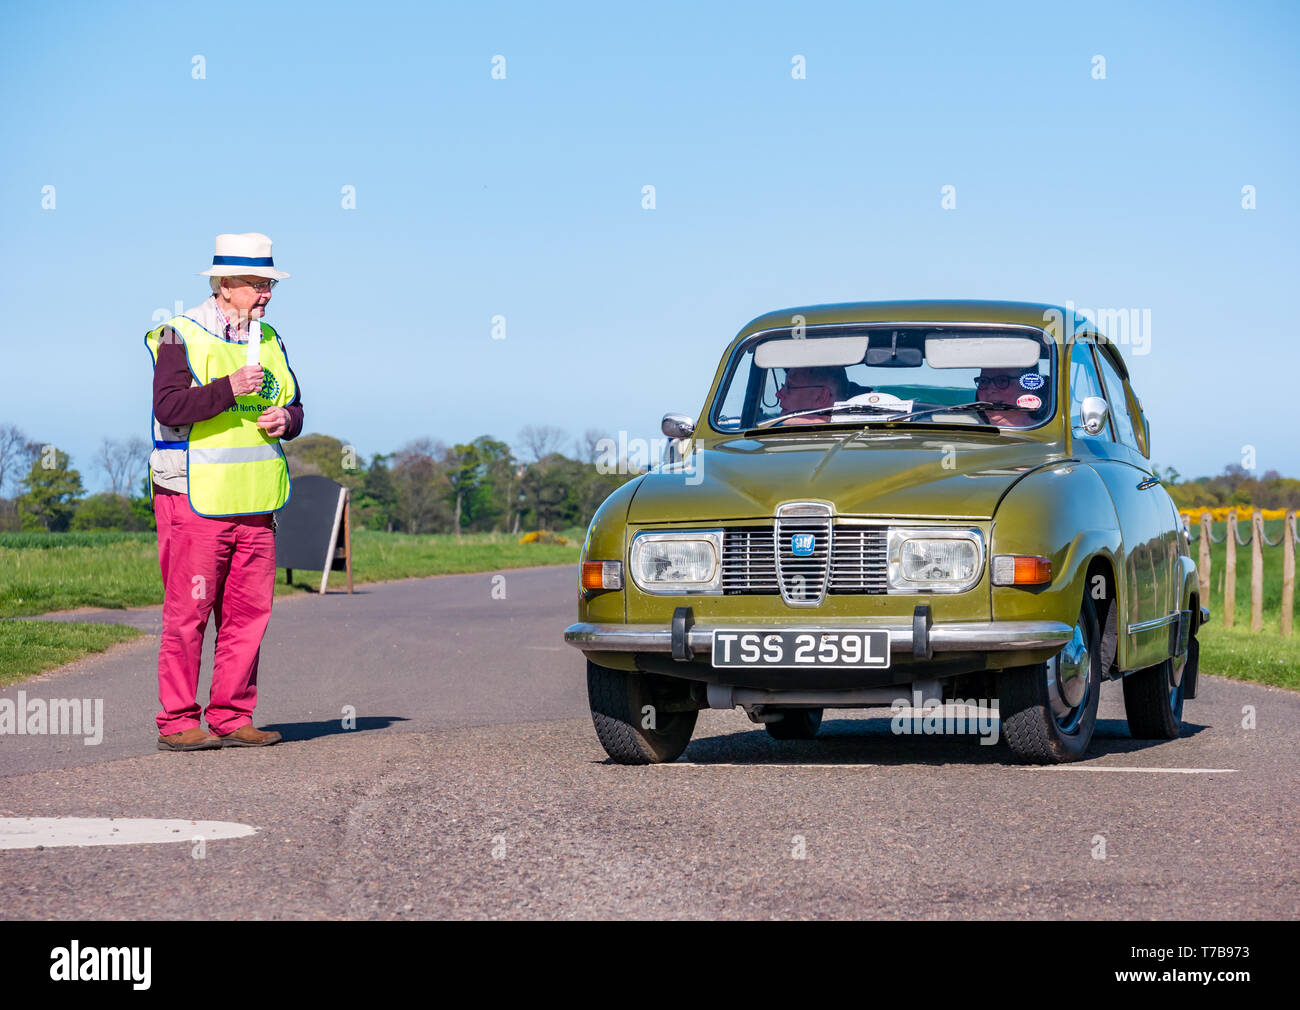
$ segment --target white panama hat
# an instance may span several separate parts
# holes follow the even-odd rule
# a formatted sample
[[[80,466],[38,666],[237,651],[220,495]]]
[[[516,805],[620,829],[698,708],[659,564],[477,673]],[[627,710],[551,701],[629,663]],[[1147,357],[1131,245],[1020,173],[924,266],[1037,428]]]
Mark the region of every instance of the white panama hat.
[[[275,269],[272,256],[272,241],[268,236],[258,233],[222,234],[216,237],[212,267],[200,274],[207,276],[254,276],[277,279],[289,278],[290,274]]]

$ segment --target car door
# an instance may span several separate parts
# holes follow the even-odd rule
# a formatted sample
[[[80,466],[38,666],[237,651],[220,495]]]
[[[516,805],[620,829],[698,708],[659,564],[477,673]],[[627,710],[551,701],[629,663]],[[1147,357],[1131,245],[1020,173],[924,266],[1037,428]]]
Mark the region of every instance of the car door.
[[[1134,519],[1140,518],[1144,526],[1134,529],[1134,544],[1140,543],[1138,563],[1146,568],[1140,580],[1142,591],[1151,594],[1151,608],[1143,608],[1144,615],[1136,630],[1131,625],[1129,632],[1135,666],[1143,667],[1162,662],[1170,653],[1170,626],[1177,618],[1176,590],[1173,564],[1177,554],[1177,532],[1170,520],[1172,504],[1141,447],[1145,438],[1139,435],[1140,416],[1133,408],[1130,391],[1116,361],[1118,353],[1114,348],[1097,345],[1094,349],[1116,434],[1116,443],[1126,451],[1124,461],[1136,471],[1138,498]]]
[[[1088,338],[1080,338],[1072,344],[1070,373],[1072,442],[1075,454],[1092,466],[1105,483],[1114,505],[1121,538],[1117,577],[1124,583],[1123,609],[1120,613],[1119,666],[1126,671],[1151,665],[1163,658],[1169,634],[1166,625],[1162,641],[1159,622],[1166,613],[1164,595],[1160,587],[1161,522],[1158,510],[1159,498],[1149,493],[1160,486],[1138,451],[1127,404],[1121,395],[1113,400],[1101,379],[1108,362],[1099,368],[1098,361],[1104,353]],[[1108,402],[1107,424],[1097,435],[1089,435],[1082,426],[1081,403],[1087,396],[1099,396]]]

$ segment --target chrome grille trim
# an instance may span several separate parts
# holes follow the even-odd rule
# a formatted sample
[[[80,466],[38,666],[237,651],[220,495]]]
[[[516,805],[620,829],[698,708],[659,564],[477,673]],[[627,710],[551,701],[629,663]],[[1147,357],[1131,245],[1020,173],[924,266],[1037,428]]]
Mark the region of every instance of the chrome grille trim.
[[[822,535],[830,538],[830,566],[824,594],[884,594],[888,592],[887,559],[888,527],[884,525],[864,526],[834,522],[828,535],[823,524],[815,557],[824,556],[820,548]],[[775,531],[773,526],[726,527],[723,537],[723,564],[722,591],[728,595],[776,595],[781,591],[774,548]],[[791,524],[803,521],[805,517],[782,521],[786,537],[792,532],[817,532],[812,530],[795,529]],[[783,560],[782,571],[800,571]],[[805,573],[806,587],[811,593],[815,586]]]
[[[887,527],[837,527],[834,536],[834,546],[829,591],[840,593],[888,593]]]
[[[775,594],[779,591],[773,554],[774,532],[772,527],[743,527],[724,529],[722,589],[725,594]]]
[[[824,600],[830,579],[830,568],[833,538],[832,509],[829,504],[818,502],[787,502],[777,508],[774,526],[776,574],[783,602],[792,607],[818,607]],[[795,555],[792,543],[794,534],[812,534],[815,539],[809,555]]]

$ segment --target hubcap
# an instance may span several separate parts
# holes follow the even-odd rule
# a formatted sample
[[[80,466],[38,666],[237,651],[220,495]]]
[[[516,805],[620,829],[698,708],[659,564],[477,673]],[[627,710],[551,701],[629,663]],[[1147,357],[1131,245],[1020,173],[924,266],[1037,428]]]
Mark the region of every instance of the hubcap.
[[[1082,623],[1075,625],[1071,639],[1058,654],[1046,662],[1049,699],[1058,724],[1064,730],[1072,729],[1082,712],[1082,704],[1087,697],[1091,666],[1090,656]]]

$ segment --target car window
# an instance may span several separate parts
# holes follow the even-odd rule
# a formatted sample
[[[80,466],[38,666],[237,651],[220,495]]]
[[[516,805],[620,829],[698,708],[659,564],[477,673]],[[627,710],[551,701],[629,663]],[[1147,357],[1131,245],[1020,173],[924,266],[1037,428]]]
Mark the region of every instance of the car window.
[[[796,339],[787,330],[761,334],[738,347],[714,399],[712,425],[720,431],[745,430],[766,423],[782,426],[885,420],[892,414],[922,413],[915,423],[993,425],[1009,428],[1033,428],[1045,423],[1054,414],[1053,393],[1054,345],[1035,330],[1025,329],[913,327],[826,327]],[[999,407],[977,410],[963,406],[975,401],[998,403]]]
[[[1089,436],[1083,427],[1082,414],[1082,401],[1088,397],[1104,397],[1094,364],[1090,344],[1086,342],[1076,342],[1073,346],[1071,354],[1070,377],[1070,422],[1074,435],[1083,437],[1109,438],[1109,430],[1105,429],[1096,436]]]
[[[756,377],[749,374],[747,369],[746,374],[733,376],[733,381],[727,386],[724,394],[719,397],[716,422],[720,429],[737,428],[741,425],[741,420],[750,381]],[[774,394],[770,401],[775,404]],[[765,392],[762,398],[769,399]]]
[[[1138,448],[1123,382],[1107,355],[1099,350],[1097,357],[1100,362],[1111,417],[1113,418],[1119,441],[1133,448]]]

